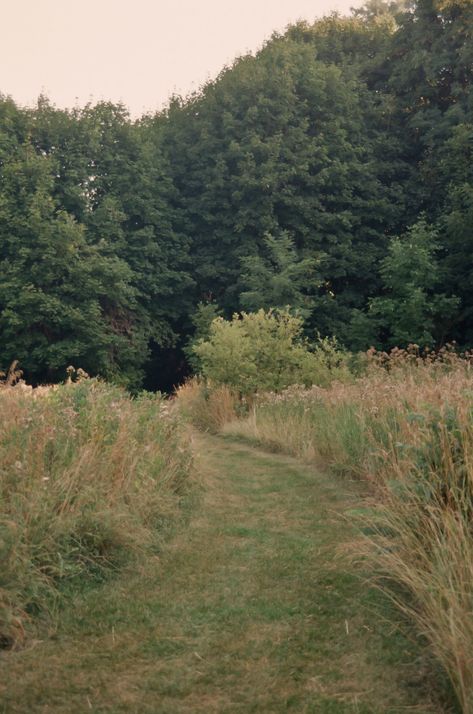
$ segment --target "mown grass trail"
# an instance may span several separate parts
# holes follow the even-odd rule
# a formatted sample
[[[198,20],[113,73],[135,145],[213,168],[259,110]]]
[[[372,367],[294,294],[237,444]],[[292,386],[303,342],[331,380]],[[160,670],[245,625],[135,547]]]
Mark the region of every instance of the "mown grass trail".
[[[335,481],[289,459],[216,437],[198,436],[196,440],[197,463],[203,482],[202,499],[190,523],[165,548],[162,555],[143,570],[77,596],[54,639],[39,642],[26,650],[2,655],[0,662],[0,712],[128,712],[161,714],[290,712],[330,714],[379,712],[384,714],[407,711],[440,712],[440,707],[428,703],[424,678],[415,650],[374,612],[380,608],[380,598],[336,555],[341,545],[355,535],[340,515],[354,497],[349,482]]]

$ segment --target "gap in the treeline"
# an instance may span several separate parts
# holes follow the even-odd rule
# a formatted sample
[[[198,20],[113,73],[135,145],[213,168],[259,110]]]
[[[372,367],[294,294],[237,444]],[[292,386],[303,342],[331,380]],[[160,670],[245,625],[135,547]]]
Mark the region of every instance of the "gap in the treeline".
[[[145,376],[143,384],[144,389],[150,391],[159,391],[166,394],[171,394],[175,388],[184,382],[186,378],[190,376],[191,371],[184,354],[182,347],[178,345],[174,347],[164,348],[152,343],[151,348],[150,356],[145,368]]]

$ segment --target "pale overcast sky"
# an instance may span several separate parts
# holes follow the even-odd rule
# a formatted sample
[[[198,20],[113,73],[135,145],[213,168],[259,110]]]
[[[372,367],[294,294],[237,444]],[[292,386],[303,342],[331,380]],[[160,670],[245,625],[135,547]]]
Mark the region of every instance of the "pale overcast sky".
[[[235,2],[219,0],[0,0],[0,93],[9,94],[20,104],[32,104],[40,93],[46,93],[60,108],[102,99],[125,102],[134,116],[162,107],[173,93],[185,94],[197,88],[207,79],[215,76],[223,66],[245,52],[257,49],[274,30],[283,30],[288,23],[301,19],[311,20],[335,10],[348,13],[350,6],[361,4],[360,0],[239,0]]]

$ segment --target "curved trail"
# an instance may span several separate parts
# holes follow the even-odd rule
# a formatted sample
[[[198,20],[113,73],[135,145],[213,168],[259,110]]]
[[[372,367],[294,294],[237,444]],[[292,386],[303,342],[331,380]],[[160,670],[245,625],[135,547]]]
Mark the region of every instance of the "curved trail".
[[[197,467],[203,482],[202,499],[189,523],[143,571],[78,597],[59,635],[28,650],[9,655],[0,666],[0,712],[128,712],[162,714],[291,712],[328,714],[415,711],[440,712],[426,703],[421,673],[404,639],[373,613],[381,600],[336,556],[344,542],[353,537],[349,524],[339,517],[354,496],[349,483],[334,480],[288,458],[216,437],[196,436]]]

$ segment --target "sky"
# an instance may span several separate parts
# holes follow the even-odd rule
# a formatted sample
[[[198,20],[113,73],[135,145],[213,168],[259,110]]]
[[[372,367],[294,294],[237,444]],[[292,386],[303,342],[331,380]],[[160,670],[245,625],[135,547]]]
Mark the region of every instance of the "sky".
[[[172,0],[0,0],[0,25],[3,29],[0,45],[0,93],[10,95],[21,105],[32,105],[40,93],[46,94],[58,107],[70,107],[100,100],[122,101],[134,116],[162,108],[174,92],[183,95],[195,90],[238,56],[257,49],[276,30],[282,31],[289,23],[302,19],[311,21],[334,10],[348,13],[350,6],[362,4],[358,0]]]

